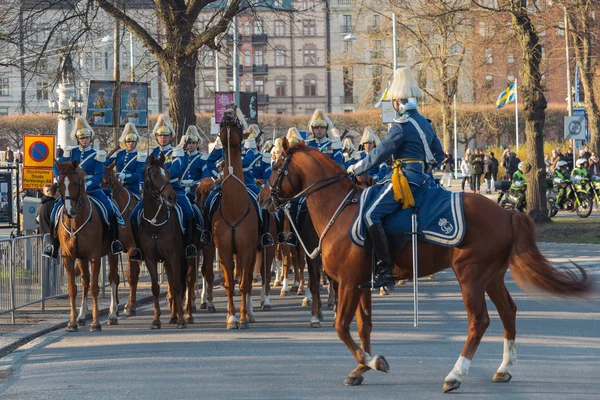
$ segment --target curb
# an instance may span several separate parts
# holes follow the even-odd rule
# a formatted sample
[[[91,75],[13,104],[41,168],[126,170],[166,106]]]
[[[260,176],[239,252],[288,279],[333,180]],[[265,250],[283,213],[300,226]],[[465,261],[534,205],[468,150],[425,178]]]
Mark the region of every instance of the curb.
[[[62,328],[66,328],[68,321],[63,318],[55,318],[39,324],[32,325],[16,332],[5,335],[4,338],[10,338],[14,335],[11,341],[7,344],[2,345],[0,348],[0,359],[11,353],[20,347],[39,337]],[[136,306],[141,306],[149,304],[153,302],[153,295],[150,295],[137,300]],[[106,307],[99,310],[100,317],[106,316],[109,312],[109,307]],[[123,304],[118,307],[118,311],[123,311],[126,304]],[[158,298],[162,298],[166,296],[166,291],[160,294]]]

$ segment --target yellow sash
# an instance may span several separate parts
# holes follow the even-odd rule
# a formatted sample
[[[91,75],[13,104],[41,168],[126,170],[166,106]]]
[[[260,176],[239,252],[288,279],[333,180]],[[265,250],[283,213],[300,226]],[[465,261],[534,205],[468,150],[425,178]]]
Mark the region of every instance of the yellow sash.
[[[402,208],[405,209],[414,206],[415,203],[409,183],[401,168],[402,166],[402,160],[394,160],[393,169],[394,171],[392,175],[392,186],[394,195],[394,199],[402,203]]]

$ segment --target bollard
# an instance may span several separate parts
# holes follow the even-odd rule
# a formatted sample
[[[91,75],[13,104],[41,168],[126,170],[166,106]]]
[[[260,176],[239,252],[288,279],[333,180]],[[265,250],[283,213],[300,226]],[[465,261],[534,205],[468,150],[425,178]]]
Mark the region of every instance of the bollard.
[[[41,280],[40,284],[41,290],[41,311],[44,312],[45,310],[46,287],[48,274],[48,270],[47,266],[49,261],[49,259],[45,257],[42,257],[41,270]]]

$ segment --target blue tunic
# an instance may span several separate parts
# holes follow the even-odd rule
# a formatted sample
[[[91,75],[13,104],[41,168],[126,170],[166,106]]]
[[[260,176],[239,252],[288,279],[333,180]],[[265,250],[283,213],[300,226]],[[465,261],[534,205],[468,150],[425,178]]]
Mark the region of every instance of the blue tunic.
[[[208,154],[201,153],[195,150],[193,153],[188,153],[188,162],[181,178],[181,182],[185,189],[189,198],[193,202],[195,198],[194,194],[197,186],[204,177],[207,162]]]
[[[343,155],[341,143],[340,144],[338,140],[335,144],[329,137],[326,136],[320,140],[316,138],[311,139],[306,142],[307,145],[318,149],[323,153],[327,154],[328,156],[340,165],[344,165]]]
[[[97,159],[99,158],[96,150],[89,146],[85,149],[80,146],[71,149],[70,156],[61,158],[62,161],[77,161],[80,167],[83,171],[85,175],[85,188],[88,195],[100,201],[104,206],[108,214],[109,219],[114,218],[116,210],[114,210],[111,202],[100,186],[104,175],[104,162]],[[55,222],[56,211],[63,202],[60,198],[56,203],[51,214],[51,220]],[[53,172],[56,178],[59,174],[59,169],[53,165]]]
[[[218,170],[217,165],[223,160],[224,152],[222,148],[220,149],[215,149],[211,152],[208,155],[203,173],[203,178],[207,177],[211,177],[216,180],[219,176],[220,171]]]
[[[116,165],[115,170],[117,177],[122,178],[125,187],[140,198],[140,183],[143,179],[142,172],[145,162],[138,161],[138,154],[137,150],[129,151],[125,149],[121,149],[114,154],[105,162],[105,166],[108,166],[116,160]],[[122,174],[121,177],[118,175]]]
[[[363,159],[357,163],[354,171],[357,176],[386,161],[391,155],[395,159],[416,159],[425,161],[426,157],[424,146],[417,129],[412,123],[416,123],[424,133],[428,144],[436,162],[440,163],[444,157],[443,148],[429,121],[415,110],[408,110],[395,122],[384,140]],[[391,181],[392,168],[381,183],[383,187],[379,184],[366,190],[376,190],[380,192],[373,203],[367,207],[365,217],[368,226],[381,222],[384,217],[394,212],[399,205],[394,198]],[[425,190],[429,185],[430,176],[424,169],[422,164],[418,163],[403,164],[402,169],[410,184],[412,191]]]
[[[271,163],[271,153],[258,153],[258,159],[255,164],[255,166],[252,171],[254,178],[258,180],[259,179],[265,181],[270,178],[272,172]]]
[[[388,173],[388,167],[386,162],[383,162],[378,165],[374,165],[373,167],[368,170],[368,175],[372,178],[377,182],[384,181]],[[367,157],[368,152],[364,151],[359,152],[355,153],[354,157],[344,163],[346,170],[350,166],[355,164]]]

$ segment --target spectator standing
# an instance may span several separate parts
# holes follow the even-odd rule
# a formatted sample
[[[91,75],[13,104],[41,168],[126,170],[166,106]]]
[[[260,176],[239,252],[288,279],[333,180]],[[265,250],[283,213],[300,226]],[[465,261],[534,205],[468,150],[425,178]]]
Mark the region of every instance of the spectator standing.
[[[471,181],[472,169],[470,162],[471,150],[467,149],[461,162],[461,169],[462,177],[461,188],[464,193],[465,182],[469,182],[472,192],[473,190],[473,186]]]
[[[493,167],[492,172],[492,180],[491,184],[494,189],[494,191],[498,191],[495,188],[495,182],[497,179],[497,177],[499,169],[499,163],[498,159],[495,158],[495,156],[494,152],[489,152],[489,157],[492,162]]]
[[[10,146],[7,146],[5,153],[5,157],[4,162],[12,164],[14,161],[14,153],[11,149]]]
[[[569,148],[564,156],[564,161],[568,162],[567,163],[568,168],[569,172],[573,170],[574,164],[574,158],[573,149],[571,148]]]
[[[51,232],[51,225],[50,216],[53,208],[58,197],[58,184],[46,184],[43,188],[43,196],[37,208],[36,213],[36,219],[39,225],[38,233],[43,235]]]
[[[475,193],[480,195],[480,190],[481,178],[484,171],[484,156],[483,149],[477,149],[471,157],[470,161],[472,168],[472,180],[471,184]]]
[[[518,166],[521,161],[517,156],[516,158],[516,153],[512,152],[510,152],[509,166],[508,169],[508,175],[511,180],[514,173],[518,170]]]
[[[455,167],[453,156],[447,150],[445,153],[444,159],[441,164],[442,172],[443,172],[442,183],[441,181],[442,186],[451,187],[452,179],[452,175],[454,171],[454,165]],[[444,184],[447,182],[447,185]]]
[[[587,145],[585,145],[583,149],[584,153],[583,158],[588,159],[592,156],[592,154],[589,150],[589,146]]]
[[[590,176],[600,176],[600,160],[597,156],[595,152],[591,152],[591,156],[589,159],[589,170]]]
[[[559,161],[563,161],[564,160],[564,156],[561,152],[560,148],[556,148],[556,149],[552,151],[551,166],[551,170],[553,173],[556,169],[556,165]]]
[[[19,150],[17,150],[14,156],[15,160],[16,163],[18,164],[22,163],[23,153]]]
[[[483,173],[486,184],[486,194],[491,194],[492,183],[493,177],[493,161],[492,161],[490,156],[485,156],[484,158],[484,162]]]

